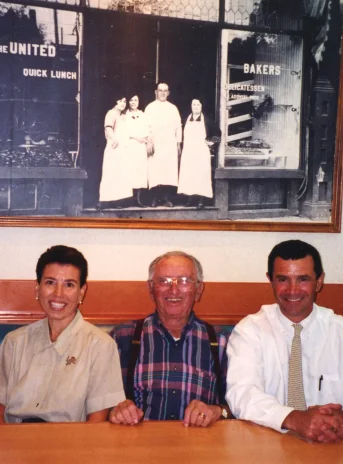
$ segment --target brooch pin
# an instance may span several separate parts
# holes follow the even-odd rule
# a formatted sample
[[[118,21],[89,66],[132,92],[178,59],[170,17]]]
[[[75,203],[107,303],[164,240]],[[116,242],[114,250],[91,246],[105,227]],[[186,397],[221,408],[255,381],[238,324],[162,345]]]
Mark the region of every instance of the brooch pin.
[[[74,356],[70,357],[68,356],[66,360],[66,366],[70,365],[71,364],[76,364],[76,358]]]

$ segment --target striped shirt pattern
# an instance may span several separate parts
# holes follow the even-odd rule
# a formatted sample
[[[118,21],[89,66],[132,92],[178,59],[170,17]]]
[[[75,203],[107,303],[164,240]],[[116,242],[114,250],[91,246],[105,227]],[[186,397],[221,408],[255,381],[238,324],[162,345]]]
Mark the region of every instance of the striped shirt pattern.
[[[217,381],[207,332],[205,324],[192,313],[188,323],[183,330],[180,340],[175,340],[162,324],[156,312],[145,319],[141,337],[140,352],[135,369],[134,380],[134,395],[136,406],[144,411],[144,419],[164,420],[168,419],[183,420],[185,408],[194,399],[198,399],[209,405],[219,404],[217,393]],[[128,324],[117,326],[111,333],[117,342],[120,355],[124,385],[126,385],[126,373],[130,356],[131,344],[136,323],[132,322]],[[223,332],[219,331],[217,336],[223,383],[223,391],[226,392],[226,378],[227,364],[226,347],[228,335]]]

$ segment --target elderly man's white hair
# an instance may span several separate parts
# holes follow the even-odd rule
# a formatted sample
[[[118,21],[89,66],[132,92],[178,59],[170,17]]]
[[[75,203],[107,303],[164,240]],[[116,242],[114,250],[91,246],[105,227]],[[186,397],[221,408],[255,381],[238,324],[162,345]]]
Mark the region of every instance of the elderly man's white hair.
[[[152,261],[149,267],[148,276],[148,280],[152,280],[156,266],[162,259],[170,257],[175,257],[179,256],[184,257],[190,260],[193,264],[196,270],[197,276],[197,280],[200,282],[204,281],[203,280],[203,269],[201,263],[193,256],[182,251],[171,251],[159,256]]]

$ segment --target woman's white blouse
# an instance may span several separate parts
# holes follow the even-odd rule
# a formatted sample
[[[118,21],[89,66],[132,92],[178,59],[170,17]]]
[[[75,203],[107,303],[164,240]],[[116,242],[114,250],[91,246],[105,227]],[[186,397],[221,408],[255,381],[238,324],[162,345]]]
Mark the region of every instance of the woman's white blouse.
[[[123,389],[119,357],[116,344],[112,338],[100,329],[85,321],[79,311],[75,318],[53,343],[50,339],[47,319],[20,328],[8,334],[0,347],[0,403],[6,406],[4,419],[9,423],[19,423],[23,418],[36,417],[53,422],[62,422],[85,421],[88,414],[115,406],[126,398]]]

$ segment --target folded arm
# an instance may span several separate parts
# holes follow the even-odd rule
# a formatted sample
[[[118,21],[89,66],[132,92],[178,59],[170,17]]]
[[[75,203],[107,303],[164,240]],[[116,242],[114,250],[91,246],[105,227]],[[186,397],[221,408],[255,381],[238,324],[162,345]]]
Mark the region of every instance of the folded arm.
[[[343,421],[342,406],[339,404],[329,404],[326,405],[310,407],[307,411],[292,411],[285,419],[282,425],[282,427],[296,433],[307,441],[316,441],[326,443],[332,443],[340,441],[343,437]]]

